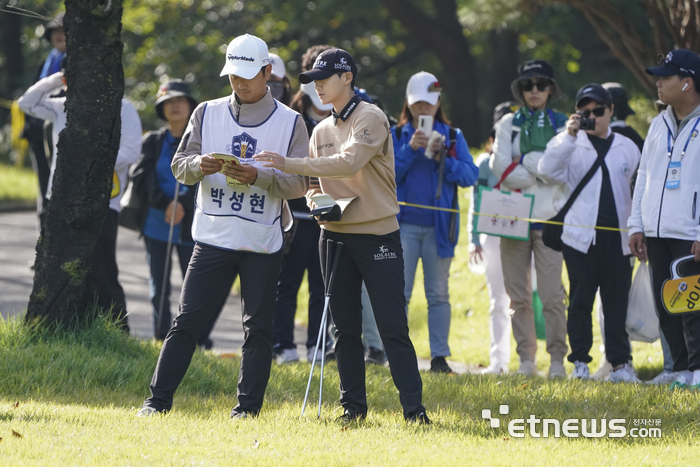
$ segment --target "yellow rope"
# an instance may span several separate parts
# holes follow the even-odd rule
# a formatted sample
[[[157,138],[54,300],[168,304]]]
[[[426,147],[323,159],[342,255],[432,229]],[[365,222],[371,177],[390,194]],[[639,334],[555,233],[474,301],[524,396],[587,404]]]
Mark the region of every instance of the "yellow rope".
[[[572,224],[566,224],[561,222],[529,218],[522,218],[484,213],[476,213],[475,211],[474,216],[481,216],[501,218],[505,219],[525,221],[536,223],[540,223],[556,225],[565,225],[573,227],[590,228],[601,230],[616,231],[628,231],[628,229],[623,229],[598,226],[591,226]],[[459,213],[460,210],[455,209],[421,205],[399,201],[399,205],[442,211]]]
[[[1,98],[0,99],[0,106],[7,108],[11,108],[13,103],[13,101],[12,100],[8,100]]]

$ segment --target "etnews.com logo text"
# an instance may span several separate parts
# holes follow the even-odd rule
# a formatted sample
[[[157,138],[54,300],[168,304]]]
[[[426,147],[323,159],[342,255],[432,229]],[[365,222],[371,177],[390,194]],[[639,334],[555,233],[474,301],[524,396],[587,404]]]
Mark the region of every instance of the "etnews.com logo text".
[[[508,424],[507,429],[509,435],[514,438],[524,438],[527,433],[534,438],[562,437],[573,438],[581,437],[590,438],[600,438],[604,437],[615,438],[621,438],[627,436],[634,438],[662,438],[661,427],[642,427],[636,426],[628,430],[626,419],[568,419],[561,421],[557,419],[539,418],[532,413],[527,419],[520,418],[511,420]],[[482,419],[489,420],[491,428],[497,428],[501,426],[499,418],[493,417],[489,409],[482,409]],[[501,415],[509,415],[509,405],[501,405],[498,410]]]

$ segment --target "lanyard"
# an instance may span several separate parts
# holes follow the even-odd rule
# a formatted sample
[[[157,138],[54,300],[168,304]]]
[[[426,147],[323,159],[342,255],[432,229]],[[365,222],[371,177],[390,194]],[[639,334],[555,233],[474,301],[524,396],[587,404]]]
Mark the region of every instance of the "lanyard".
[[[700,121],[700,116],[696,120],[694,125],[687,139],[682,152],[681,151],[681,156],[680,161],[684,158],[685,153],[690,142]],[[675,145],[675,141],[673,140],[670,128],[667,127],[667,140],[668,156],[670,161],[672,158],[672,153]]]

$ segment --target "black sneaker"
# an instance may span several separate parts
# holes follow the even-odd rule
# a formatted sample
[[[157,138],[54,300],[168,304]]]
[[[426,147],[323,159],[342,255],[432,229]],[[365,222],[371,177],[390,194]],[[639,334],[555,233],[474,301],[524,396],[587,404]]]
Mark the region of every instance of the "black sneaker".
[[[445,357],[436,357],[431,360],[431,364],[430,371],[437,373],[453,373],[453,371],[447,363]]]
[[[405,418],[408,423],[416,423],[420,425],[429,425],[433,423],[431,421],[424,410],[416,410],[416,411],[409,413]]]
[[[387,360],[386,353],[382,350],[375,347],[369,347],[365,355],[365,362],[368,364],[374,364],[382,366],[386,364]]]
[[[358,412],[353,409],[346,408],[343,415],[337,418],[336,421],[345,424],[362,421],[366,418],[366,412]]]

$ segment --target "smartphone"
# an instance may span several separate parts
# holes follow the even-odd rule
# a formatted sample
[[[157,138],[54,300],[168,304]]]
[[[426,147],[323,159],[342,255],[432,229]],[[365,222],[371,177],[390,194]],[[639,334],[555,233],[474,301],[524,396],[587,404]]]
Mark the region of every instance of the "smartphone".
[[[418,127],[427,137],[432,133],[433,121],[433,117],[425,115],[419,115],[418,119],[418,123],[419,123]]]

